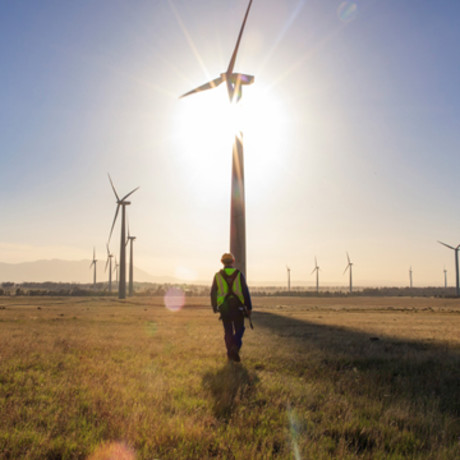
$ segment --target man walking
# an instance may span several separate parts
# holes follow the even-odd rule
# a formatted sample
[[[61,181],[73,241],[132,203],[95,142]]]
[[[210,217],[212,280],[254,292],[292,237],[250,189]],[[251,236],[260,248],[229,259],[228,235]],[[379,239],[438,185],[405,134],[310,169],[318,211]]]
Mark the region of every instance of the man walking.
[[[237,269],[233,267],[235,260],[234,256],[230,253],[224,253],[221,259],[224,268],[215,274],[211,290],[211,302],[214,313],[220,312],[224,328],[224,337],[228,359],[236,362],[240,361],[239,351],[242,345],[242,338],[245,330],[244,323],[244,316],[250,317],[252,309],[252,305],[248,287],[243,274]]]

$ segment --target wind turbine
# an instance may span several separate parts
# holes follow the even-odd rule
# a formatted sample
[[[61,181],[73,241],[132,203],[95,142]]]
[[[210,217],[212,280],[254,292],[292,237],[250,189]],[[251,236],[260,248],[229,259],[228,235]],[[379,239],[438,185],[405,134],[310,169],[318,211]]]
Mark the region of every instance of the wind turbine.
[[[442,242],[438,240],[438,244],[439,243],[450,249],[454,250],[455,254],[455,258],[456,278],[456,297],[460,296],[460,286],[459,271],[459,267],[458,252],[460,248],[460,244],[455,247],[452,246]]]
[[[96,287],[96,265],[97,261],[95,253],[95,249],[93,246],[93,257],[92,261],[90,265],[90,269],[92,266],[94,267],[93,272],[93,284],[94,290]]]
[[[140,187],[137,187],[121,198],[120,199],[118,195],[111,179],[109,174],[109,180],[117,201],[117,205],[115,214],[112,226],[110,232],[108,240],[109,242],[111,237],[120,208],[121,206],[121,228],[120,251],[120,259],[119,288],[119,299],[123,299],[126,298],[126,252],[125,254],[126,245],[125,243],[126,239],[125,222],[126,218],[125,207],[131,204],[127,199],[130,195],[134,193]]]
[[[348,252],[347,253],[347,259],[348,263],[343,273],[345,274],[348,269],[349,271],[349,292],[352,293],[352,268],[353,264],[350,259]]]
[[[410,288],[414,287],[413,286],[413,273],[412,266],[410,266],[409,273]]]
[[[444,266],[444,271],[443,269],[444,275],[444,287],[447,288],[447,271],[445,267]]]
[[[244,160],[243,153],[242,132],[235,135],[232,158],[231,205],[230,238],[230,251],[235,257],[235,265],[246,277],[246,247],[245,214],[244,175]],[[255,76],[233,72],[240,43],[251,6],[253,0],[250,0],[240,29],[236,44],[226,71],[221,73],[219,77],[196,88],[180,96],[181,98],[206,90],[215,88],[225,81],[230,103],[236,103],[242,98],[242,86],[252,84]]]
[[[112,262],[113,254],[111,254],[109,249],[109,245],[108,244],[106,245],[107,251],[107,259],[105,267],[105,271],[107,271],[107,268],[109,268],[109,273],[108,288],[108,292],[111,293],[112,291]]]
[[[135,236],[131,236],[130,234],[129,225],[128,226],[128,237],[126,241],[126,246],[129,242],[130,247],[130,251],[129,272],[129,286],[128,295],[132,297],[134,293],[133,284],[133,243],[136,238]]]
[[[291,269],[287,266],[286,265],[287,273],[287,279],[288,285],[287,283],[288,291],[289,292],[290,292],[291,282],[290,275]]]
[[[319,270],[320,268],[317,263],[317,259],[315,256],[315,266],[312,272],[310,273],[313,274],[316,270],[316,292],[319,293]]]

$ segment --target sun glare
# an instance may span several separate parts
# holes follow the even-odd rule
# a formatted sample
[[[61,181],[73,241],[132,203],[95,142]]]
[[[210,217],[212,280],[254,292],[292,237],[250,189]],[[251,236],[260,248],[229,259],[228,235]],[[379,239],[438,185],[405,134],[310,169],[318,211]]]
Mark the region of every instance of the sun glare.
[[[189,176],[193,178],[193,188],[195,192],[202,193],[217,186],[222,180],[222,175],[215,173],[224,168],[229,169],[231,165],[231,153],[235,135],[242,132],[243,138],[246,178],[246,190],[252,194],[261,190],[261,181],[265,181],[275,174],[282,159],[282,152],[286,147],[286,117],[280,104],[270,90],[253,86],[246,88],[240,103],[230,104],[224,87],[189,96],[179,101],[175,136],[177,151]]]

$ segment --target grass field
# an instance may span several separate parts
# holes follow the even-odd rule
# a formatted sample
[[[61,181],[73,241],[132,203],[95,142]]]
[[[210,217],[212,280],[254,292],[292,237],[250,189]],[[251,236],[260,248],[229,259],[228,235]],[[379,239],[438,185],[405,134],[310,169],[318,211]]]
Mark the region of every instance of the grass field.
[[[239,459],[263,458],[298,459],[358,458],[381,459],[460,459],[460,300],[427,298],[333,298],[255,297],[254,330],[246,329],[241,364],[226,363],[222,327],[205,298],[188,298],[184,308],[175,312],[165,309],[163,299],[138,297],[123,302],[114,299],[2,297],[0,301],[0,458],[5,459],[109,459],[200,459],[204,458]]]

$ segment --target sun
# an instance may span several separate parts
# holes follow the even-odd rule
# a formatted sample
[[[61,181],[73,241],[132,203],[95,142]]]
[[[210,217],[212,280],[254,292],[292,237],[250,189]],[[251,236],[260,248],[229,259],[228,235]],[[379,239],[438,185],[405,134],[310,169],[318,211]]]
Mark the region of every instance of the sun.
[[[235,135],[242,134],[243,140],[246,176],[245,185],[247,191],[258,195],[265,188],[260,186],[276,174],[282,154],[286,147],[286,118],[283,108],[270,89],[254,85],[245,89],[243,97],[239,103],[229,104],[226,88],[222,85],[216,89],[205,91],[180,100],[177,105],[177,115],[174,130],[174,140],[180,161],[192,182],[191,193],[202,194],[210,190],[221,190],[223,177],[227,181],[225,191],[230,181],[231,155]]]

